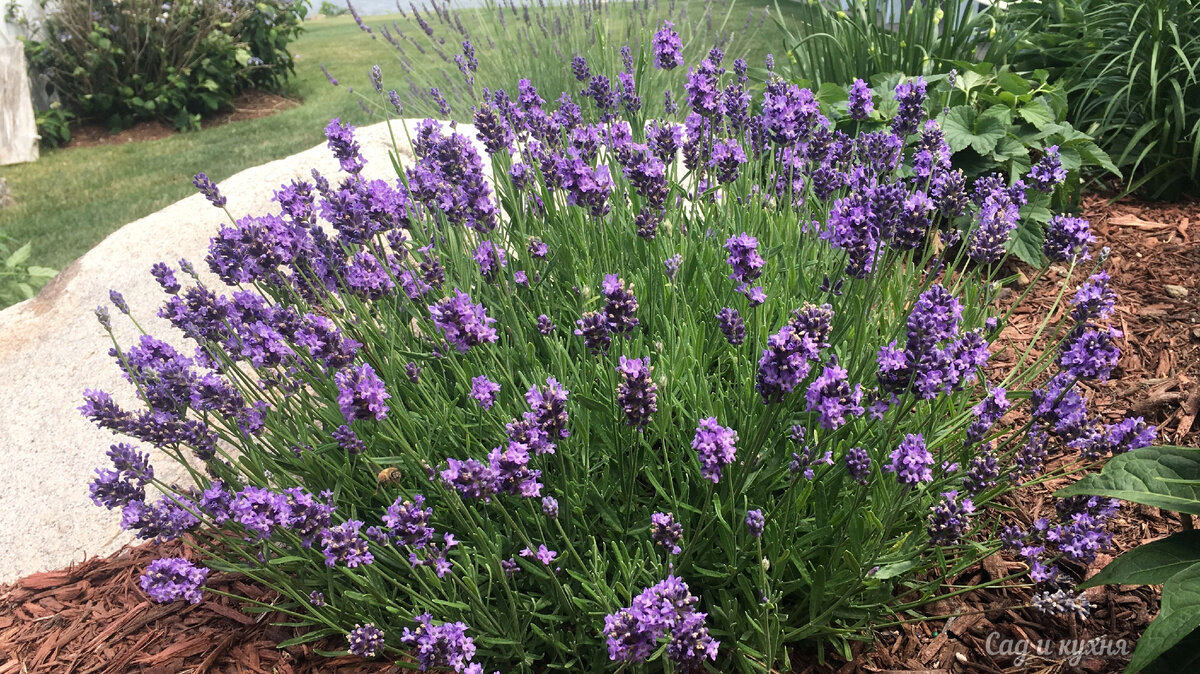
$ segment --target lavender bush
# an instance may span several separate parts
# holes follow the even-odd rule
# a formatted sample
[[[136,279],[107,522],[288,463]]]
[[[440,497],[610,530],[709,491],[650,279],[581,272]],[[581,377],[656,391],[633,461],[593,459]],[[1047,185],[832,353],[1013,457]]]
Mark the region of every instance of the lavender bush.
[[[1045,609],[1086,614],[1087,602],[1068,591],[1074,574],[1108,544],[1113,502],[1087,497],[1060,500],[1057,517],[1022,528],[1005,519],[1002,498],[1019,487],[1086,469],[1104,457],[1150,444],[1155,431],[1136,418],[1108,424],[1089,412],[1077,381],[1106,378],[1117,362],[1116,331],[1107,326],[1114,300],[1083,220],[1053,218],[1045,252],[1050,259],[1096,272],[1079,290],[1064,288],[1050,314],[1069,304],[1063,324],[1041,324],[1041,351],[1015,350],[1005,367],[989,363],[1008,315],[995,303],[999,269],[1028,187],[993,175],[968,183],[951,159],[937,119],[927,119],[920,79],[881,93],[856,84],[854,107],[820,107],[811,92],[772,77],[752,107],[742,64],[715,50],[688,68],[682,125],[672,115],[647,121],[607,93],[548,104],[527,79],[478,103],[473,130],[424,120],[410,139],[418,160],[394,180],[368,179],[352,129],[333,121],[325,132],[343,173],[281,186],[275,211],[236,219],[213,238],[206,264],[228,287],[202,284],[190,264],[154,266],[167,298],[158,312],[196,344],[187,354],[150,335],[111,351],[146,406],[124,410],[106,392],[86,391],[82,412],[101,427],[162,449],[187,466],[195,484],[163,485],[138,447],[120,441],[91,482],[91,497],[144,539],[167,540],[189,532],[207,569],[241,572],[281,593],[280,609],[311,630],[301,641],[334,636],[353,654],[399,660],[429,671],[785,671],[797,646],[846,648],[888,617],[969,590],[942,583],[1004,547],[1028,562],[1028,570],[990,583],[1034,582]],[[142,585],[157,599],[196,599],[205,568],[174,558],[149,568]],[[853,136],[835,128],[838,118],[885,106],[899,110],[888,119],[863,119]],[[635,56],[644,62],[672,63],[670,35]],[[1059,178],[1047,164],[1030,176],[1038,188]],[[214,205],[223,201],[214,185],[197,180]]]

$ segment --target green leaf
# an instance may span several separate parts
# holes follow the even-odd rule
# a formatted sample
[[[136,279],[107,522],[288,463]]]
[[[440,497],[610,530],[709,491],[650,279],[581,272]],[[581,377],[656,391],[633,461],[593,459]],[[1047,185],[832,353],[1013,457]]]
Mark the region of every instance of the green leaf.
[[[1006,129],[1007,125],[998,115],[985,113],[976,119],[974,134],[970,142],[970,147],[980,155],[987,155],[995,149],[999,140],[1005,137],[1007,133]]]
[[[1035,218],[1029,217],[1023,217],[1007,243],[1005,248],[1020,260],[1033,267],[1040,268],[1043,264],[1043,255],[1042,250],[1044,235],[1042,228]]]
[[[1010,72],[1002,72],[997,75],[997,80],[1000,87],[1006,91],[1018,96],[1028,93],[1031,89],[1031,87],[1025,78]]]
[[[27,261],[31,253],[31,242],[23,245],[9,256],[5,262],[5,266],[10,269],[21,265]]]
[[[1017,114],[1022,119],[1032,125],[1040,131],[1046,127],[1054,123],[1054,115],[1048,104],[1043,99],[1037,99],[1018,109]]]
[[[943,131],[947,143],[953,152],[957,153],[969,147],[974,137],[975,111],[971,106],[961,105],[953,108],[946,114],[942,122]]]
[[[1099,585],[1122,584],[1132,585],[1163,584],[1170,578],[1193,564],[1200,563],[1200,530],[1190,530],[1176,533],[1166,538],[1146,543],[1125,553],[1110,563],[1094,576],[1079,586],[1080,589]]]
[[[878,568],[870,577],[881,580],[889,579],[905,573],[917,566],[918,562],[915,560],[907,560],[899,562],[885,565]]]
[[[1200,630],[1195,630],[1165,653],[1160,656],[1152,663],[1142,670],[1142,674],[1179,674],[1185,672],[1200,672]]]
[[[1056,492],[1057,497],[1076,495],[1100,495],[1200,516],[1200,448],[1163,446],[1144,448],[1116,456],[1105,465],[1101,473],[1089,474],[1077,482]]]
[[[1162,602],[1159,614],[1147,628],[1139,640],[1132,659],[1125,672],[1136,672],[1143,669],[1159,656],[1170,649],[1200,626],[1200,610],[1195,610],[1200,604],[1200,563],[1196,563],[1167,580],[1163,587]]]

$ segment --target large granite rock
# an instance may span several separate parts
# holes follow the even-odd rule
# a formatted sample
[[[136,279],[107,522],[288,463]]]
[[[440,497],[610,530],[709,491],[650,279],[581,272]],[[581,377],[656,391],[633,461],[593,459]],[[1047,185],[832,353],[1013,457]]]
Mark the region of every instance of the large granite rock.
[[[88,556],[108,554],[132,539],[119,528],[120,513],[96,507],[89,499],[87,483],[95,468],[107,465],[106,451],[118,438],[93,426],[77,412],[83,389],[96,388],[110,392],[123,405],[133,406],[134,394],[107,352],[112,345],[92,314],[97,305],[107,305],[110,287],[123,293],[137,320],[147,331],[191,353],[193,347],[155,313],[165,297],[149,273],[152,263],[187,258],[202,270],[208,241],[222,223],[225,215],[197,194],[123,227],[66,268],[33,299],[0,311],[0,449],[0,474],[6,478],[0,493],[0,583],[34,572],[61,567]],[[337,174],[337,163],[323,145],[293,156],[243,171],[219,185],[234,216],[271,211],[273,191],[295,178],[309,178],[312,167],[331,177]],[[388,154],[393,145],[385,123],[359,129],[356,135],[367,160],[365,175],[374,178],[396,178]],[[159,452],[152,452],[157,477],[165,481],[184,480],[183,470]],[[134,342],[139,334],[126,318],[112,309],[114,329],[122,346]],[[401,129],[395,124],[401,164],[411,164],[412,156]],[[460,126],[460,132],[475,140],[473,128]]]

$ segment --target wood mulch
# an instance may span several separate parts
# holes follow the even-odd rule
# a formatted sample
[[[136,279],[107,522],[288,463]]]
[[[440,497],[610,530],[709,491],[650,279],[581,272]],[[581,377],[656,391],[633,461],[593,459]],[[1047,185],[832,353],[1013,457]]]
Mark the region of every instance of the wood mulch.
[[[102,145],[115,145],[161,139],[179,133],[173,126],[159,121],[136,122],[132,127],[113,133],[104,123],[88,122],[71,127],[71,141],[61,148],[69,149]],[[235,98],[231,109],[222,111],[202,120],[203,129],[234,122],[262,118],[299,105],[298,101],[269,92],[257,90],[250,90],[238,94]]]
[[[241,613],[239,602],[209,592],[202,604],[153,605],[136,584],[141,571],[154,557],[187,554],[181,542],[152,547],[133,547],[62,570],[32,575],[0,589],[0,674],[31,672],[164,674],[168,673],[295,674],[314,672],[400,672],[397,666],[347,657],[330,659],[317,655],[312,644],[277,650],[275,644],[297,635],[296,629],[272,625],[287,620],[280,613]],[[1088,196],[1083,206],[1100,246],[1110,247],[1108,270],[1119,296],[1115,323],[1123,331],[1121,360],[1112,381],[1087,389],[1098,410],[1111,420],[1124,416],[1127,410],[1159,426],[1161,443],[1200,445],[1200,253],[1200,204],[1145,204],[1127,200],[1111,205],[1099,196]],[[1144,587],[1119,586],[1090,589],[1087,595],[1095,607],[1090,621],[1048,617],[1026,607],[1031,592],[1023,587],[979,590],[926,608],[927,615],[961,615],[876,631],[874,643],[856,645],[851,661],[800,661],[796,673],[909,672],[950,673],[1082,672],[1097,674],[1121,671],[1139,636],[1158,610],[1157,591]],[[1119,553],[1183,528],[1179,515],[1127,503],[1115,519],[1115,547],[1089,567],[1065,569],[1080,578],[1089,577]],[[1027,520],[1053,513],[1051,493],[1067,481],[1017,491],[1009,505]],[[957,584],[976,584],[1011,573],[1021,565],[998,554],[951,581]],[[1043,279],[1026,300],[1040,312],[1049,308],[1064,281],[1072,288],[1082,280],[1081,273],[1069,280],[1054,272]],[[270,604],[273,594],[230,574],[213,574],[209,586]],[[1104,638],[1108,653],[1073,655],[1087,639]],[[1033,314],[1013,314],[1016,333],[1032,335]],[[1014,653],[999,653],[1005,643],[1028,646],[1030,652],[1019,665]],[[314,644],[321,650],[341,650],[345,644],[335,639]],[[1035,653],[1040,642],[1058,651],[1065,644],[1067,652]],[[1183,286],[1188,295],[1168,294],[1167,285]]]

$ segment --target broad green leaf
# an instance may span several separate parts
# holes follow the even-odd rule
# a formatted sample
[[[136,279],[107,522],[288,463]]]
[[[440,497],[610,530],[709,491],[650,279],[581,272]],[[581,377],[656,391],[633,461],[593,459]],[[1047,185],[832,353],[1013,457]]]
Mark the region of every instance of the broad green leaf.
[[[974,137],[975,111],[970,106],[961,105],[953,108],[946,114],[942,122],[943,131],[947,143],[953,152],[957,153],[969,147]]]
[[[10,255],[5,262],[5,266],[10,269],[18,266],[26,262],[30,256],[31,252],[31,243],[26,243]]]
[[[1170,577],[1192,565],[1200,562],[1200,530],[1190,530],[1176,533],[1166,538],[1144,544],[1127,552],[1111,562],[1093,577],[1080,585],[1080,589],[1100,585],[1117,584],[1140,585],[1151,584],[1156,585],[1165,583]]]
[[[1044,236],[1041,225],[1033,218],[1023,217],[1006,245],[1006,249],[1020,260],[1033,267],[1038,268],[1043,267],[1043,255],[1042,251]]]
[[[1145,668],[1141,674],[1177,674],[1195,672],[1200,672],[1200,630],[1195,630]]]
[[[1016,95],[1022,95],[1028,93],[1031,89],[1031,87],[1025,78],[1010,72],[1000,72],[997,77],[998,84],[1006,91]]]
[[[1017,114],[1025,121],[1032,125],[1040,131],[1054,122],[1053,112],[1045,101],[1041,99],[1035,99],[1035,100],[1017,110]]]
[[[1006,124],[997,115],[979,115],[976,120],[974,133],[970,141],[970,147],[981,155],[987,155],[995,149],[998,141],[1006,136]]]
[[[1112,161],[1109,155],[1094,142],[1089,140],[1082,142],[1075,146],[1081,157],[1093,164],[1100,166],[1106,170],[1118,176],[1121,176],[1121,172]]]
[[[1100,495],[1200,516],[1200,448],[1163,446],[1144,448],[1116,456],[1105,465],[1101,473],[1087,475],[1077,482],[1056,492],[1057,497],[1076,495]]]
[[[1167,580],[1163,588],[1161,608],[1158,615],[1147,628],[1139,640],[1132,659],[1125,672],[1137,672],[1200,627],[1200,578],[1200,563],[1196,563]]]

